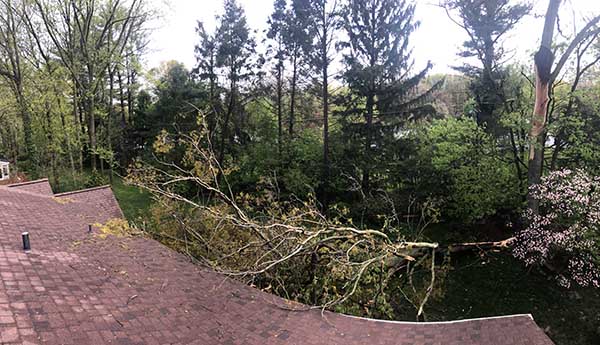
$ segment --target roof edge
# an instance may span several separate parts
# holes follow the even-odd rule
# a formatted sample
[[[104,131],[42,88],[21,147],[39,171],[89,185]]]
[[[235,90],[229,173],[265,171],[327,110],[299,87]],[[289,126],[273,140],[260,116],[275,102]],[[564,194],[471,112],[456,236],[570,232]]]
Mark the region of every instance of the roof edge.
[[[479,321],[491,320],[509,318],[523,317],[527,317],[534,321],[532,314],[519,314],[500,316],[486,317],[467,319],[448,321],[426,322],[417,322],[403,321],[385,320],[361,317],[343,314],[337,314],[349,318],[375,322],[406,325],[424,325],[447,324],[452,324]]]
[[[67,192],[55,194],[54,197],[62,197],[71,195],[84,193],[99,190],[105,189],[109,189],[112,187],[109,185],[105,185],[101,186],[95,187],[85,189]]]
[[[42,179],[35,180],[33,181],[29,181],[11,184],[4,186],[9,188],[23,186],[37,184],[45,182],[49,182],[49,180],[48,178],[44,178]]]

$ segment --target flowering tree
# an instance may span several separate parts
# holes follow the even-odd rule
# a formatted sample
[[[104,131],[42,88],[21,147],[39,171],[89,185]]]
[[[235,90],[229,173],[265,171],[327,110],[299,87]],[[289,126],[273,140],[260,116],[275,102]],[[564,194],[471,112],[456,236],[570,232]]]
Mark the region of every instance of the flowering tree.
[[[521,259],[529,266],[533,265],[549,267],[553,270],[560,285],[568,288],[573,283],[584,287],[589,286],[600,287],[600,178],[590,176],[582,170],[563,170],[553,172],[543,179],[539,185],[531,186],[530,194],[540,202],[540,213],[536,215],[529,209],[524,216],[529,220],[529,226],[518,234],[513,253],[517,258]]]

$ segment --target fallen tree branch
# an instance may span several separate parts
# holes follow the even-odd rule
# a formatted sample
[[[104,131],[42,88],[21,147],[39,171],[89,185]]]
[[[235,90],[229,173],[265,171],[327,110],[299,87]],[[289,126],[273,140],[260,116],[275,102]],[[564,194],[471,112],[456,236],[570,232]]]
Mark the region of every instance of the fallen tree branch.
[[[467,251],[478,250],[501,250],[510,248],[516,239],[515,236],[501,241],[489,242],[460,243],[454,244],[447,246],[447,253],[455,253]]]

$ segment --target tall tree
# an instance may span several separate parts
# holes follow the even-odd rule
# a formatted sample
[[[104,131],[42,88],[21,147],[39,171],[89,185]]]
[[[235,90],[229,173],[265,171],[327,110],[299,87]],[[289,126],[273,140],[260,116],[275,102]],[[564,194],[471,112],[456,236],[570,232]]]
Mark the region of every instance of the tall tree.
[[[242,135],[241,130],[243,119],[242,115],[243,111],[240,97],[240,89],[243,83],[249,79],[253,72],[253,68],[251,58],[255,52],[255,41],[250,35],[244,10],[235,0],[225,0],[224,5],[224,14],[218,18],[219,24],[217,31],[217,35],[219,43],[217,58],[217,66],[223,69],[227,79],[228,87],[227,103],[224,118],[221,125],[221,138],[219,150],[219,162],[223,163],[226,150],[226,140],[230,140],[233,143],[236,137],[240,140]],[[234,136],[231,136],[229,126],[233,116],[238,116],[234,119],[235,131]]]
[[[502,111],[505,100],[503,86],[507,76],[505,70],[502,65],[506,57],[506,51],[504,47],[504,39],[521,19],[531,11],[531,4],[516,2],[509,0],[447,0],[442,3],[450,18],[468,34],[469,39],[463,43],[463,50],[458,55],[467,58],[476,58],[480,65],[466,63],[456,69],[475,79],[470,87],[477,103],[477,120],[480,125],[485,125],[487,130],[491,132],[498,132],[499,118],[498,111]]]
[[[25,28],[25,24],[16,11],[15,3],[11,0],[1,0],[0,7],[0,75],[9,85],[15,98],[23,124],[25,145],[25,158],[29,161],[31,169],[35,169],[36,152],[33,138],[31,113],[25,95],[24,87],[23,62],[23,51]]]
[[[297,13],[299,22],[306,26],[309,37],[313,38],[308,52],[310,59],[310,63],[316,73],[320,75],[317,79],[321,91],[322,105],[323,129],[323,159],[322,178],[321,185],[319,189],[319,199],[326,210],[328,206],[328,194],[330,174],[329,139],[329,129],[330,91],[329,89],[330,67],[333,60],[333,55],[337,36],[336,33],[339,29],[341,24],[339,12],[341,3],[337,0],[296,0],[294,5]]]
[[[209,101],[209,111],[207,115],[207,123],[209,131],[209,137],[213,139],[216,126],[217,116],[221,111],[218,80],[217,73],[217,68],[218,40],[215,34],[208,33],[202,22],[198,22],[196,29],[200,41],[195,47],[195,53],[197,65],[193,71],[193,74],[203,81],[208,81]]]
[[[267,37],[274,43],[270,46],[275,62],[274,70],[276,79],[276,108],[278,127],[278,151],[281,155],[283,136],[283,98],[284,76],[284,67],[287,56],[285,47],[286,23],[286,0],[275,0],[273,12],[268,20],[269,28],[267,32]]]
[[[517,179],[522,188],[524,180],[524,164],[515,143],[515,134],[512,128],[505,129],[501,124],[501,114],[509,112],[507,100],[513,96],[507,94],[509,72],[503,64],[506,60],[507,53],[504,47],[504,39],[515,27],[517,23],[531,11],[531,4],[506,0],[446,0],[442,3],[447,12],[448,17],[464,30],[468,35],[469,39],[463,43],[463,50],[458,55],[467,58],[475,58],[479,65],[467,63],[455,68],[472,78],[470,88],[477,105],[475,114],[478,124],[497,137],[508,135]]]
[[[310,51],[310,40],[307,28],[302,24],[303,12],[303,0],[293,0],[291,8],[286,13],[285,18],[286,22],[284,36],[285,49],[289,55],[291,67],[290,92],[290,108],[288,122],[288,133],[292,138],[294,135],[294,127],[296,119],[297,103],[299,80],[306,62],[307,51]]]
[[[359,164],[362,168],[362,185],[364,193],[369,191],[371,170],[375,161],[375,147],[381,146],[380,137],[384,126],[397,125],[397,119],[416,111],[428,93],[421,95],[415,95],[411,92],[425,76],[431,64],[415,76],[411,76],[412,61],[409,40],[410,36],[419,25],[414,18],[415,4],[404,0],[350,0],[343,9],[345,31],[349,40],[341,45],[348,48],[344,58],[346,69],[343,75],[351,92],[346,102],[346,115],[360,115],[364,120],[354,124],[351,130],[363,137],[363,149]]]

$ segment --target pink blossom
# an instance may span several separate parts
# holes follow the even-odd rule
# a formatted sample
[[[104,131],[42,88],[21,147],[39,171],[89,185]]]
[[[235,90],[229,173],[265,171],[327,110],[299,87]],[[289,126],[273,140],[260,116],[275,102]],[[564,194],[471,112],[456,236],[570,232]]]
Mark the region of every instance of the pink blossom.
[[[543,179],[541,184],[531,187],[530,192],[540,203],[540,215],[535,215],[529,210],[523,215],[529,224],[527,228],[517,234],[517,240],[513,252],[514,256],[524,261],[527,266],[539,266],[557,261],[562,264],[556,275],[557,283],[567,288],[573,283],[582,286],[600,287],[600,178],[590,176],[582,170],[570,170],[567,169],[553,172]]]

